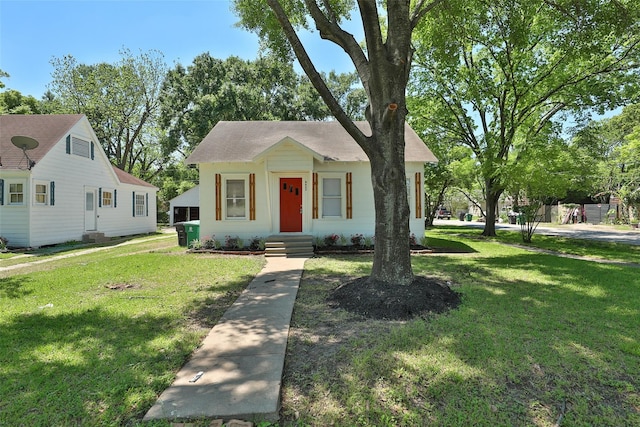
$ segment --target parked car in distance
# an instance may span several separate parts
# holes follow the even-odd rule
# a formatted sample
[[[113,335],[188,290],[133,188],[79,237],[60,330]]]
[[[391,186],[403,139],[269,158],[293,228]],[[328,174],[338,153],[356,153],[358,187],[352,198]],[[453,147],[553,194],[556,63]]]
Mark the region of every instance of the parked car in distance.
[[[439,207],[436,213],[436,219],[445,219],[450,220],[451,218],[451,214],[450,210],[446,209],[447,208],[440,206],[442,207]]]

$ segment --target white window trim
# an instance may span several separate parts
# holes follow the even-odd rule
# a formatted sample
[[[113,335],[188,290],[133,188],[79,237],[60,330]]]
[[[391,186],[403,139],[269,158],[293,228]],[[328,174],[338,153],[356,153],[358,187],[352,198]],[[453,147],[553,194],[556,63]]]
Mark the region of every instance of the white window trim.
[[[242,174],[222,174],[222,199],[223,219],[229,221],[244,221],[249,220],[249,181],[250,173],[244,173]],[[245,203],[244,212],[244,216],[240,217],[229,217],[227,211],[227,180],[244,180],[244,197]]]
[[[38,206],[45,206],[49,205],[50,201],[50,182],[44,181],[34,181],[33,188],[33,205]],[[38,202],[37,199],[38,195],[43,193],[37,193],[37,185],[43,185],[45,190],[44,195],[44,202]]]
[[[27,195],[28,195],[27,190],[27,185],[26,181],[22,180],[15,180],[5,179],[4,183],[5,193],[6,191],[5,205],[10,206],[22,206],[26,205]],[[11,193],[11,184],[22,184],[22,202],[17,203],[11,201],[11,194],[21,194],[19,193]]]
[[[318,219],[327,220],[343,220],[346,216],[346,183],[345,172],[318,172],[318,199],[319,206]],[[340,206],[340,216],[324,216],[324,178],[335,179],[339,179],[341,193],[340,197],[341,201]]]

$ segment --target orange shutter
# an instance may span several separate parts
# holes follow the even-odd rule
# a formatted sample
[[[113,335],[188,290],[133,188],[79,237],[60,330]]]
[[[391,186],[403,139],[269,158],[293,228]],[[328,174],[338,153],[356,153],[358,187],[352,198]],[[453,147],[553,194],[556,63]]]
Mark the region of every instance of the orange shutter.
[[[421,173],[416,171],[415,176],[415,208],[416,212],[415,213],[417,219],[422,218],[422,192]]]
[[[317,220],[318,216],[318,174],[313,172],[312,177],[312,218]]]
[[[347,173],[346,176],[346,218],[348,219],[352,219],[353,215],[352,210],[352,173]]]
[[[221,175],[219,174],[215,174],[215,210],[216,220],[219,221],[223,218],[221,213],[222,209],[221,203],[222,205],[221,194]]]
[[[251,173],[249,177],[249,206],[250,220],[255,220],[256,218],[255,203],[255,174]]]

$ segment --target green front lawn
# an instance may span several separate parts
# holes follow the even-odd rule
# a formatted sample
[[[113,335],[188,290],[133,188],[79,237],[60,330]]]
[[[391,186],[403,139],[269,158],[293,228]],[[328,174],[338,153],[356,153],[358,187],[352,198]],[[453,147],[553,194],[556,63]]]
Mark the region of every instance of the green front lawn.
[[[260,269],[264,261],[264,257],[224,257],[187,254],[175,244],[164,249],[162,239],[159,248],[149,252],[152,242],[135,244],[39,265],[31,272],[20,270],[20,274],[0,275],[0,327],[0,425],[46,425],[50,426],[93,425],[126,425],[140,419],[174,378],[175,373],[199,344],[204,336]]]
[[[447,314],[405,322],[382,322],[363,319],[345,312],[325,309],[324,297],[345,279],[368,274],[371,257],[314,259],[307,262],[294,315],[283,398],[286,425],[399,426],[623,426],[640,425],[640,269],[571,259],[519,249],[470,235],[438,230],[426,233],[441,245],[472,250],[465,254],[414,256],[414,273],[443,277],[462,295],[463,305]]]
[[[498,239],[483,239],[473,230],[438,229],[427,232],[434,246],[451,248],[452,253],[413,256],[415,274],[435,275],[447,281],[462,295],[463,305],[447,314],[404,322],[372,321],[327,306],[324,299],[332,289],[349,279],[369,274],[371,256],[320,257],[307,261],[294,312],[283,381],[281,425],[392,426],[432,425],[437,426],[609,426],[640,425],[640,269],[558,257],[500,244]],[[126,245],[0,273],[0,425],[136,425],[219,317],[261,268],[264,257],[222,257],[217,255],[187,254],[172,238]],[[633,261],[634,248],[589,246],[582,253],[591,256]],[[580,243],[560,240],[554,248],[566,252]]]

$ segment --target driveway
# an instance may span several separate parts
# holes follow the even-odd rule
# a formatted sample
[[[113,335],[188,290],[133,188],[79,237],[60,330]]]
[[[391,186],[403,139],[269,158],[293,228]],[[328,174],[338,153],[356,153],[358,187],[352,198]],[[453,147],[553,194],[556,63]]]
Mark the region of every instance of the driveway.
[[[535,232],[535,234],[601,241],[610,242],[621,243],[633,245],[640,245],[640,229],[634,229],[622,230],[603,225],[581,224],[576,224],[558,225],[546,223],[540,223]],[[474,221],[470,222],[461,221],[452,219],[453,220],[434,220],[434,225],[463,226],[484,229],[484,223]],[[511,224],[498,223],[495,230],[503,230],[520,231],[520,226]]]

